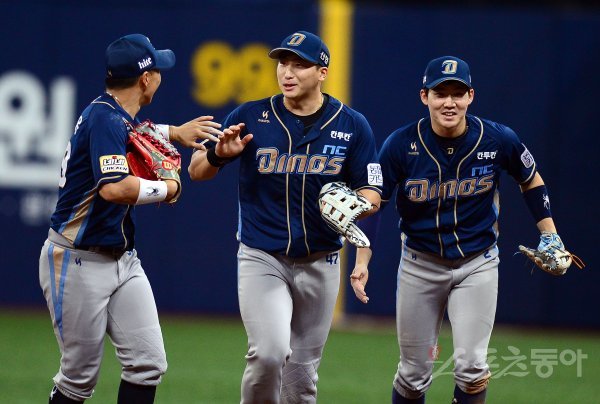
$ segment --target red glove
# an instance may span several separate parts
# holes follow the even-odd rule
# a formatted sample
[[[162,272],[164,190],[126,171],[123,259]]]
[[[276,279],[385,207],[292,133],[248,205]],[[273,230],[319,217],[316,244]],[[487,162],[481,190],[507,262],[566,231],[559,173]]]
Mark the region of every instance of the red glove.
[[[167,140],[162,135],[151,121],[146,120],[134,128],[129,132],[129,138],[126,155],[131,175],[149,180],[174,180],[179,184],[177,193],[168,203],[174,203],[178,198],[181,192],[181,182],[179,173],[181,169],[181,156],[177,149]]]

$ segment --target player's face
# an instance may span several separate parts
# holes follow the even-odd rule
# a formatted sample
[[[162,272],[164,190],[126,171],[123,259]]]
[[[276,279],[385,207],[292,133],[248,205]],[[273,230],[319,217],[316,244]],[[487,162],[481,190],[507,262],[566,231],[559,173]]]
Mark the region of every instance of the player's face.
[[[300,101],[304,99],[309,99],[320,92],[321,83],[323,82],[327,74],[327,68],[316,65],[302,59],[296,55],[290,52],[282,56],[279,60],[277,67],[277,77],[279,87],[285,97],[296,101]]]
[[[428,106],[432,123],[432,127],[437,134],[443,136],[457,136],[463,133],[465,128],[466,122],[465,117],[468,107],[473,100],[474,94],[474,90],[469,88],[461,82],[452,80],[441,83],[429,91],[421,90],[421,99],[424,104]]]
[[[142,100],[142,105],[147,105],[151,103],[153,97],[161,83],[161,74],[159,70],[149,70],[151,71],[144,72],[141,78],[144,90]]]

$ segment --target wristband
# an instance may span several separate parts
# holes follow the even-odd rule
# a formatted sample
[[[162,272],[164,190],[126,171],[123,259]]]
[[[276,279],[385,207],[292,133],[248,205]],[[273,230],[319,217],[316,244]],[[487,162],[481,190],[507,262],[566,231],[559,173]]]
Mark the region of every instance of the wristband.
[[[157,129],[166,140],[169,141],[170,139],[170,125],[164,124],[157,124],[155,125]]]
[[[206,157],[208,162],[210,165],[218,168],[222,167],[231,161],[233,159],[227,158],[222,158],[216,155],[216,151],[214,146],[213,148],[209,148],[206,153]]]
[[[139,193],[135,205],[140,205],[164,201],[167,196],[167,186],[166,182],[162,181],[152,181],[137,177],[139,181]]]
[[[528,207],[536,223],[540,221],[545,218],[552,217],[550,207],[550,203],[548,194],[547,189],[545,185],[542,185],[528,190],[523,193],[523,196]]]

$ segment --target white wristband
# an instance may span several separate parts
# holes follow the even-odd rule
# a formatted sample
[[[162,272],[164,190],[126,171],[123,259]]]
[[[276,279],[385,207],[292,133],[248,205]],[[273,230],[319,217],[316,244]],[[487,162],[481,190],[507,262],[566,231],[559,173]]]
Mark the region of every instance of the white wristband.
[[[162,181],[153,181],[144,179],[138,177],[140,187],[138,197],[135,205],[140,205],[152,203],[160,202],[165,200],[167,196],[167,186],[166,182]]]
[[[169,133],[170,133],[169,125],[165,124],[157,124],[155,125],[157,129],[166,140],[169,141],[170,139]]]

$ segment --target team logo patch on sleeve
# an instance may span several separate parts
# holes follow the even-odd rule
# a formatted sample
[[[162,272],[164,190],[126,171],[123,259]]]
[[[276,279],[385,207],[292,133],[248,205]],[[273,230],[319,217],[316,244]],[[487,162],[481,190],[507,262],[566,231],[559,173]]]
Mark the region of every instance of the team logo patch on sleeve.
[[[382,186],[383,184],[383,179],[381,167],[379,163],[371,163],[367,165],[368,179],[368,183],[369,185],[378,186]]]
[[[127,161],[125,156],[121,155],[104,155],[99,158],[100,168],[102,174],[113,172],[121,173],[125,174],[129,173],[129,169]]]
[[[526,168],[530,168],[533,166],[535,162],[533,157],[527,148],[525,146],[525,149],[521,155],[521,160],[523,164]]]

